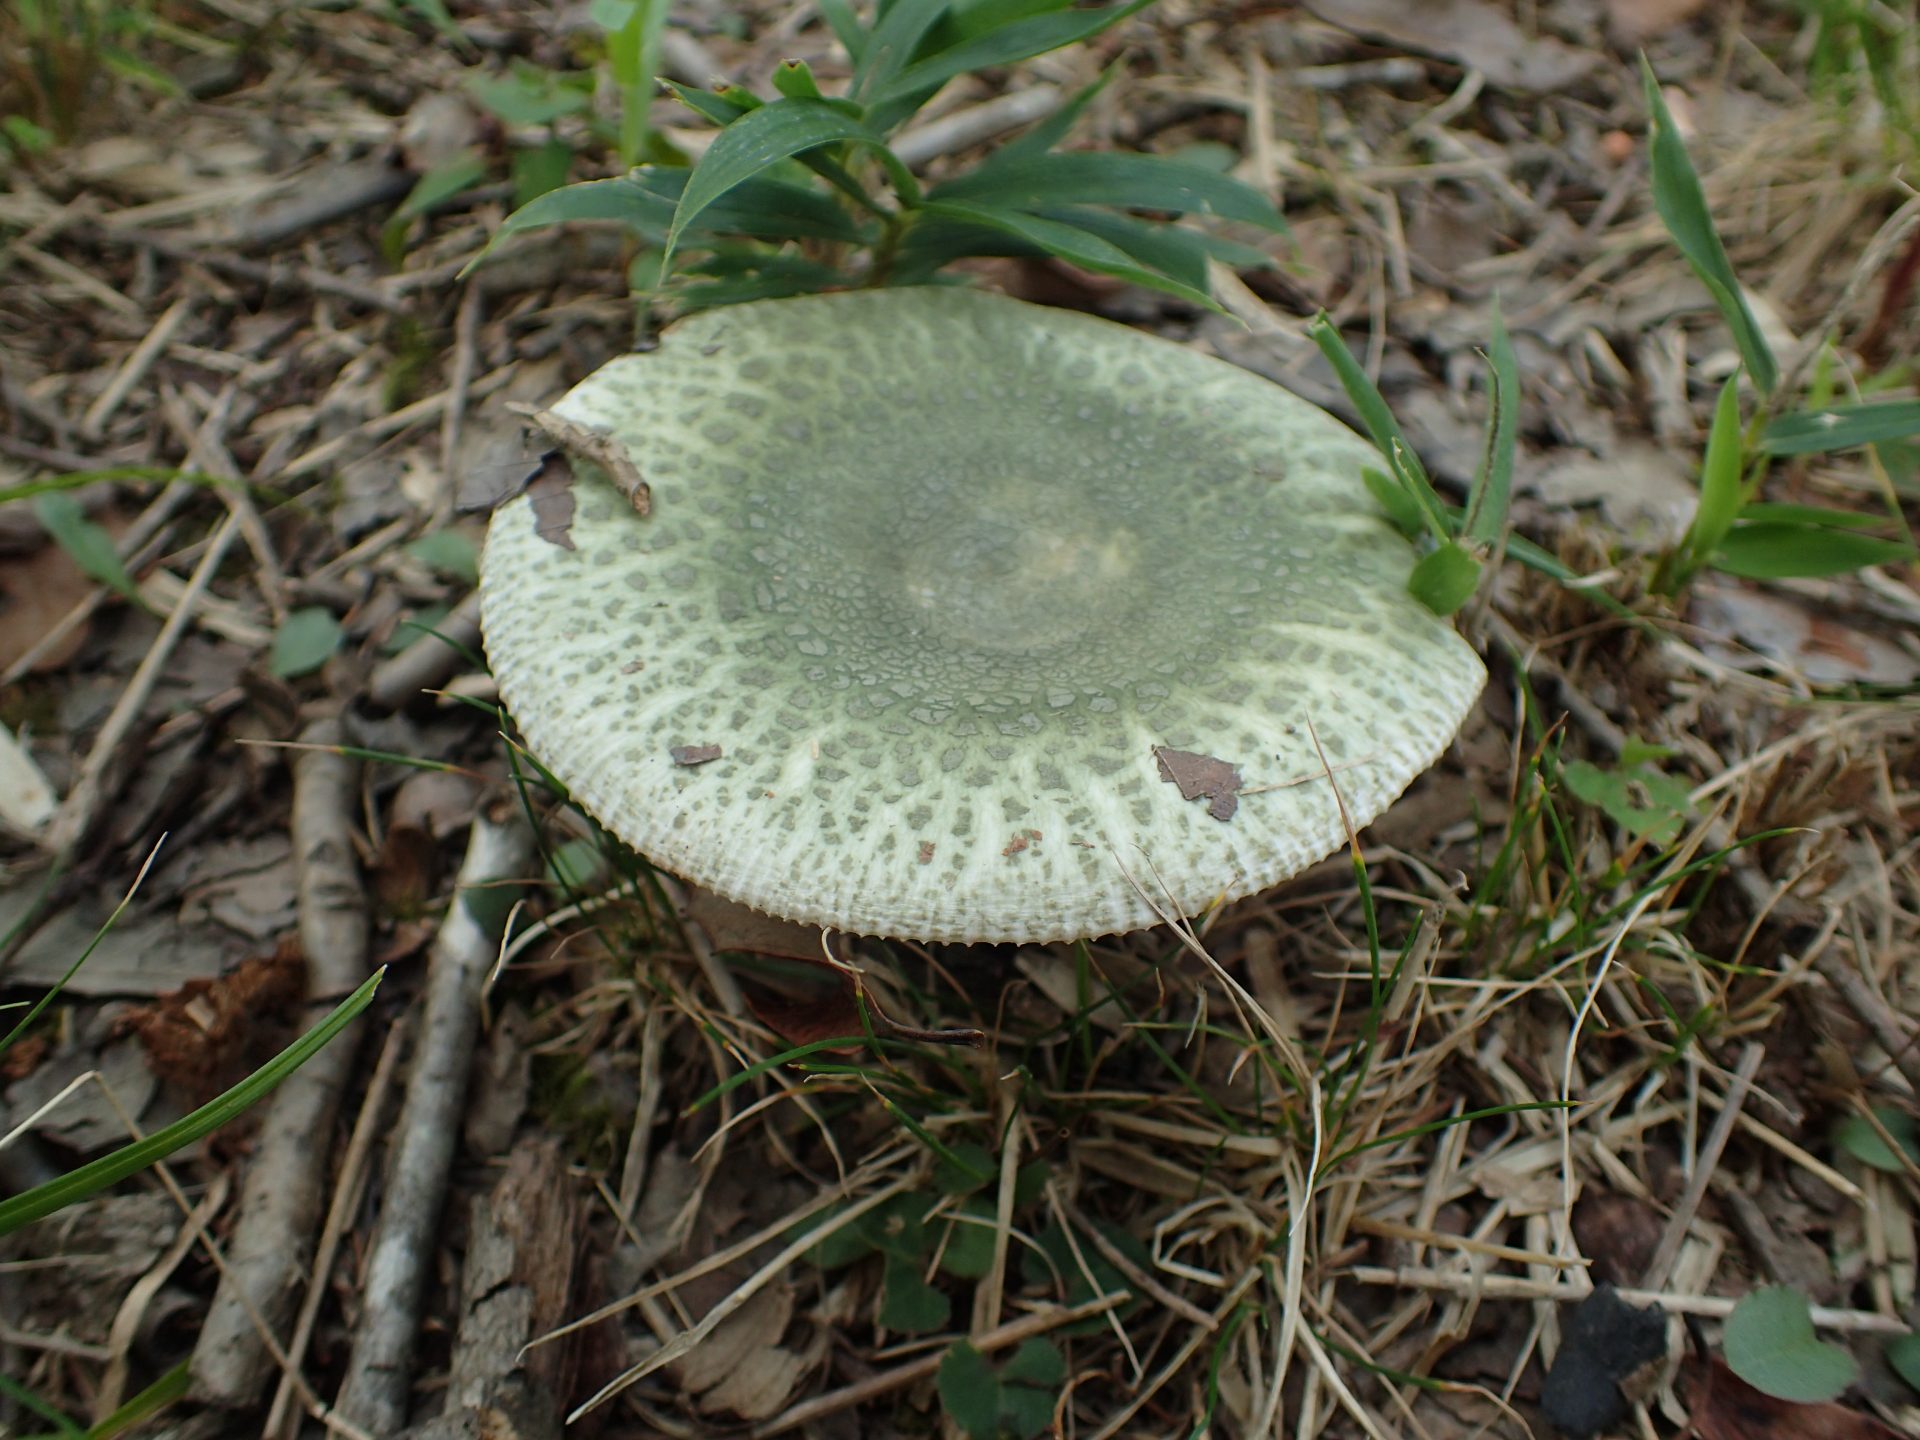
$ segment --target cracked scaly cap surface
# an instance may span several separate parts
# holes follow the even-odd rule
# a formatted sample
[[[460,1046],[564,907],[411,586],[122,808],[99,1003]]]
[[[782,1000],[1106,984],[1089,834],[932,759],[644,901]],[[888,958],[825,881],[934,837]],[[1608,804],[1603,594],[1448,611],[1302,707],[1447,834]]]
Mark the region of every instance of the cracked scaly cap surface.
[[[1404,590],[1414,553],[1374,510],[1360,478],[1378,454],[1320,410],[1250,373],[1115,324],[975,292],[918,288],[755,303],[687,318],[651,353],[611,361],[554,408],[623,442],[653,492],[645,518],[594,467],[578,463],[571,551],[539,536],[526,498],[496,512],[483,559],[484,635],[502,694],[534,752],[607,827],[663,867],[762,911],[859,933],[942,941],[1046,941],[1130,930],[1270,886],[1344,843],[1342,823],[1309,723],[1357,826],[1383,810],[1448,744],[1485,678],[1472,649]],[[1156,746],[1214,757],[1238,766],[1244,791],[1228,821],[1160,777]],[[673,749],[711,746],[720,758],[681,765]]]

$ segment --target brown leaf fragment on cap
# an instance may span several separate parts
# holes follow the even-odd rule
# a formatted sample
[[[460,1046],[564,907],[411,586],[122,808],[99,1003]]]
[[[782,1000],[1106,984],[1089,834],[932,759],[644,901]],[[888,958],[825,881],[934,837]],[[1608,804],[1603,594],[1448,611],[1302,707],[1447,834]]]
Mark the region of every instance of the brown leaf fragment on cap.
[[[720,758],[723,752],[719,745],[683,745],[670,747],[670,756],[676,764],[689,767],[704,764]]]
[[[576,549],[570,534],[575,511],[575,503],[572,491],[574,475],[565,455],[556,451],[548,454],[527,486],[527,494],[532,506],[535,522],[535,532],[542,540],[570,551]]]
[[[1244,783],[1236,765],[1214,757],[1160,746],[1153,749],[1161,778],[1176,785],[1185,801],[1205,797],[1210,799],[1209,813],[1217,820],[1224,822],[1231,819],[1238,807],[1238,793]]]
[[[568,419],[553,412],[529,407],[515,407],[534,429],[567,453],[597,465],[629,500],[638,515],[647,516],[651,508],[651,492],[637,465],[624,445],[612,435]]]

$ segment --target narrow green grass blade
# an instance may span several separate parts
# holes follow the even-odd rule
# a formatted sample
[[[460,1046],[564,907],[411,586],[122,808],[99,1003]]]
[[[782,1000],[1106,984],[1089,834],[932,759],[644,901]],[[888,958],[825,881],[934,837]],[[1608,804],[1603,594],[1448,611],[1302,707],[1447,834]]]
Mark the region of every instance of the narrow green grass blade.
[[[1779,416],[1766,426],[1760,446],[1769,454],[1783,456],[1832,452],[1920,435],[1920,401],[1889,402],[1833,405],[1814,411],[1793,412]]]
[[[188,1393],[191,1361],[183,1359],[119,1406],[107,1416],[84,1432],[85,1440],[111,1440],[135,1428]]]
[[[150,851],[126,894],[96,932],[85,948],[57,981],[0,1040],[0,1056],[4,1054],[58,996],[118,921],[137,893],[166,839],[164,833]],[[49,893],[49,889],[43,889],[29,910],[29,915],[37,912]],[[10,930],[4,940],[10,944],[14,938],[14,932]]]
[[[1699,502],[1694,517],[1680,546],[1680,582],[1718,547],[1738,516],[1744,496],[1744,447],[1739,415],[1736,372],[1725,382],[1717,400],[1702,465]]]
[[[1512,474],[1515,455],[1520,394],[1516,361],[1497,298],[1492,310],[1492,335],[1489,351],[1491,374],[1488,419],[1483,457],[1470,492],[1463,529],[1466,540],[1489,547],[1497,543],[1506,524],[1510,503]]]
[[[1334,370],[1371,440],[1389,460],[1390,472],[1418,506],[1430,533],[1439,541],[1451,540],[1453,532],[1436,491],[1380,392],[1323,312],[1308,326],[1308,333]]]
[[[1651,65],[1642,54],[1641,71],[1651,129],[1650,140],[1651,181],[1656,209],[1672,238],[1711,295],[1733,335],[1747,369],[1760,393],[1771,394],[1779,378],[1774,357],[1746,302],[1722,242],[1714,227],[1700,180],[1676,128]]]
[[[82,1166],[60,1178],[0,1202],[0,1237],[82,1200],[154,1164],[230,1121],[260,1099],[336,1036],[370,1003],[386,970],[383,966],[305,1035],[249,1077],[210,1102],[154,1134]]]
[[[46,531],[88,577],[106,586],[133,603],[144,607],[145,602],[132,578],[125,568],[112,539],[103,528],[87,517],[84,507],[70,494],[57,491],[39,494],[33,505],[35,516]]]

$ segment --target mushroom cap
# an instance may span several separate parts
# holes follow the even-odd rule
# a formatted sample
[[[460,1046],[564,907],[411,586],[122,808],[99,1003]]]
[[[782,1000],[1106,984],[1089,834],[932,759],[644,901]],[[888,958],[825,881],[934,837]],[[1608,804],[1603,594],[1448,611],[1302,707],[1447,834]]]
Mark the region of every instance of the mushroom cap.
[[[535,754],[609,830],[666,869],[766,913],[861,934],[940,941],[1040,942],[1128,931],[1261,890],[1344,843],[1340,802],[1364,826],[1445,748],[1481,689],[1485,672],[1471,647],[1405,589],[1415,554],[1372,506],[1361,477],[1378,453],[1328,414],[1249,372],[1107,321],[966,290],[927,287],[758,302],[696,315],[671,328],[655,351],[614,359],[557,403],[563,419],[611,435],[651,489],[651,514],[641,515],[600,466],[575,458],[570,548],[541,533],[527,496],[496,511],[482,562],[483,631],[502,695]]]

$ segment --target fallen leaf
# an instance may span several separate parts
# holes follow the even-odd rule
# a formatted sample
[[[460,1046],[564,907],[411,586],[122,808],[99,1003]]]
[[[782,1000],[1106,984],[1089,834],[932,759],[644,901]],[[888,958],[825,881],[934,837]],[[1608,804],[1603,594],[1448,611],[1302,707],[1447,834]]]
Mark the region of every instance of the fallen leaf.
[[[697,766],[721,758],[723,751],[719,745],[704,744],[706,745],[683,745],[670,747],[669,754],[676,764],[688,767]]]
[[[576,549],[570,534],[575,505],[572,489],[574,478],[571,466],[561,452],[551,452],[542,459],[540,467],[529,480],[525,489],[534,513],[536,535],[547,542],[571,551]]]
[[[1592,1279],[1620,1285],[1634,1285],[1645,1272],[1658,1247],[1665,1223],[1657,1208],[1639,1196],[1589,1187],[1583,1191],[1572,1213],[1572,1227],[1581,1253],[1593,1258]]]
[[[52,631],[59,620],[94,593],[97,587],[62,548],[48,543],[25,555],[8,554],[0,565],[0,670],[7,670]],[[81,623],[39,657],[33,668],[37,673],[55,670],[68,663],[87,639],[90,627]]]
[[[199,1098],[208,1098],[240,1079],[255,1061],[271,1054],[275,1019],[289,1018],[305,992],[305,965],[296,946],[289,941],[272,955],[249,958],[226,974],[210,980],[194,980],[146,1005],[129,1008],[117,1027],[139,1037],[155,1075]]]
[[[1598,67],[1600,56],[1546,36],[1527,35],[1507,12],[1481,0],[1427,0],[1411,5],[1401,0],[1308,0],[1307,8],[1321,20],[1357,34],[1450,61],[1480,72],[1494,86],[1531,93],[1559,91]]]
[[[1621,48],[1632,49],[1688,20],[1705,8],[1706,0],[1607,0],[1606,9],[1611,36]]]
[[[1889,639],[1817,612],[1791,596],[1731,585],[1702,584],[1695,587],[1690,618],[1700,631],[1699,646],[1713,658],[1747,672],[1780,666],[1812,685],[1877,684],[1908,684],[1920,678],[1920,661]]]
[[[1683,1368],[1683,1389],[1691,1422],[1699,1440],[1902,1440],[1900,1433],[1869,1415],[1838,1403],[1800,1404],[1771,1397],[1743,1382],[1718,1357],[1706,1360],[1690,1358]]]
[[[1236,813],[1242,780],[1237,766],[1214,757],[1160,746],[1153,749],[1162,779],[1177,786],[1184,801],[1205,797],[1210,799],[1209,812],[1217,821],[1228,821]]]

